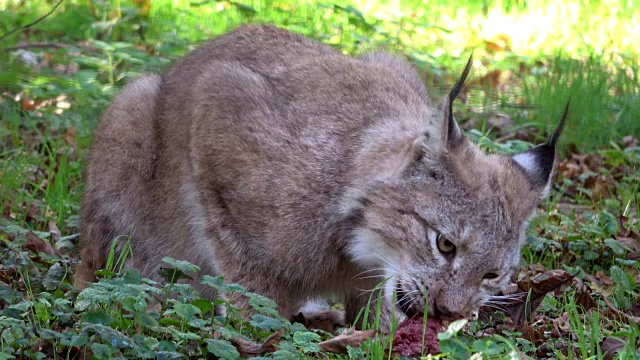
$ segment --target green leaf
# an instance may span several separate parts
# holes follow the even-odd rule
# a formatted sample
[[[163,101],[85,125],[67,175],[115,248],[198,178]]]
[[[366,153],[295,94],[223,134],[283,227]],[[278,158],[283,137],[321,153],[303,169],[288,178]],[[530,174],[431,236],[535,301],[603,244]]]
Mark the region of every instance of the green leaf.
[[[181,341],[186,340],[200,340],[202,336],[200,336],[195,333],[187,332],[183,332],[178,330],[174,328],[172,328],[168,331],[173,335],[174,339],[176,339]]]
[[[98,336],[106,343],[111,345],[113,347],[121,349],[132,348],[136,346],[135,342],[130,338],[124,334],[116,330],[106,326],[99,324],[92,324],[87,323],[83,324],[85,329],[91,330],[95,331]]]
[[[13,346],[16,342],[16,339],[12,332],[10,328],[6,328],[0,335],[0,339],[2,339],[4,343],[6,343]]]
[[[204,328],[207,324],[207,322],[201,319],[196,318],[188,321],[187,325],[194,328],[200,329]]]
[[[158,349],[159,351],[168,352],[176,352],[177,350],[177,346],[174,342],[166,340],[160,340],[158,344]]]
[[[70,341],[68,345],[69,346],[81,347],[87,344],[89,340],[89,337],[85,334],[76,334],[72,336]]]
[[[164,326],[171,326],[180,327],[182,323],[180,320],[173,318],[162,317],[159,321],[160,324]]]
[[[450,324],[449,325],[446,331],[446,332],[438,334],[438,339],[441,340],[446,340],[450,339],[456,335],[468,322],[469,321],[465,319],[461,319],[455,321]]]
[[[51,318],[50,314],[49,313],[49,308],[44,304],[40,302],[39,302],[34,305],[34,307],[36,316],[39,321],[44,323],[48,322]]]
[[[620,264],[624,266],[635,266],[638,262],[637,260],[633,260],[617,258],[616,257],[615,261]]]
[[[610,268],[611,276],[612,280],[617,283],[621,285],[622,285],[623,289],[630,290],[634,287],[633,286],[629,277],[621,268],[615,265]]]
[[[33,306],[33,302],[31,301],[24,301],[17,304],[9,306],[9,309],[14,309],[18,310],[22,312],[26,312]]]
[[[109,346],[103,344],[97,343],[93,343],[91,346],[91,350],[94,356],[99,359],[107,359],[111,358],[111,350]]]
[[[171,268],[166,268],[162,267],[164,268],[160,268],[159,273],[160,277],[161,277],[170,283],[174,283],[182,279],[193,280],[190,276],[186,274],[182,271],[177,269]]]
[[[50,267],[45,276],[42,283],[47,291],[52,291],[59,287],[61,283],[68,273],[68,269],[59,262],[57,262]]]
[[[158,326],[158,322],[154,316],[148,312],[144,311],[142,312],[138,312],[134,313],[134,317],[135,323],[141,326],[148,328],[152,328]]]
[[[236,348],[229,342],[225,340],[207,339],[207,350],[216,356],[222,359],[228,360],[239,359],[240,355]]]
[[[283,326],[282,322],[278,319],[262,315],[263,314],[254,314],[249,322],[253,326],[267,331],[280,330]]]
[[[276,302],[266,297],[256,294],[251,293],[246,296],[249,296],[248,304],[252,306],[254,310],[261,313],[273,316],[278,316],[277,309],[276,311],[277,306]]]
[[[298,332],[294,333],[293,338],[295,345],[301,349],[304,353],[308,353],[319,352],[320,350],[318,343],[320,342],[321,338],[318,334],[308,331],[303,332]]]
[[[126,284],[141,284],[142,282],[142,277],[140,273],[140,272],[134,269],[127,269],[125,272],[124,279]]]
[[[216,329],[220,334],[222,338],[227,339],[232,339],[240,337],[242,337],[241,333],[230,326],[226,326],[228,327],[220,327]]]
[[[81,316],[82,321],[89,323],[96,324],[108,325],[112,323],[114,319],[109,314],[104,311],[98,310],[100,311],[90,311],[84,312]]]
[[[42,339],[50,340],[54,340],[58,341],[66,338],[66,335],[49,329],[40,329],[39,334]]]
[[[191,300],[191,304],[199,308],[201,312],[201,314],[205,314],[209,311],[214,311],[214,306],[212,302],[206,299],[202,298],[199,298],[192,301]]]
[[[189,320],[193,319],[198,315],[200,314],[201,310],[197,307],[193,305],[189,304],[175,303],[174,308],[175,312],[182,318]]]
[[[206,285],[213,288],[218,292],[222,293],[226,293],[235,292],[244,295],[248,293],[246,289],[240,285],[236,284],[228,284],[224,283],[224,278],[220,276],[215,277],[208,275],[203,275],[201,278],[201,284]]]
[[[622,255],[627,251],[631,251],[631,249],[630,249],[618,241],[611,238],[608,238],[604,240],[604,242],[614,253],[618,255]]]
[[[587,261],[591,261],[599,258],[600,255],[594,251],[588,250],[586,251],[585,251],[582,257],[583,259]]]
[[[279,350],[273,353],[273,359],[276,360],[297,360],[301,357],[296,353],[294,353],[287,350]]]
[[[167,360],[180,359],[184,359],[184,355],[181,354],[177,352],[171,351],[160,351],[156,354],[158,360]]]
[[[169,257],[163,257],[162,261],[170,265],[172,268],[177,269],[181,271],[186,273],[191,272],[195,273],[200,271],[199,267],[187,261],[179,260],[174,259]]]

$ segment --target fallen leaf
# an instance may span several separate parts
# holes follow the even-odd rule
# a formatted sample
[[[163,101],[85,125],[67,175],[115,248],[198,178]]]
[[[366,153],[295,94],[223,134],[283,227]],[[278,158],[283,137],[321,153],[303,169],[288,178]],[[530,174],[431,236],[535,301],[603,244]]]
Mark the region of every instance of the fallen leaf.
[[[604,198],[608,198],[612,193],[615,188],[615,182],[612,175],[598,175],[595,179],[592,190],[591,198],[594,202],[598,202],[600,200]]]
[[[27,208],[26,216],[26,220],[29,221],[37,221],[38,219],[41,215],[40,209],[38,207],[35,203],[36,202],[31,202],[28,209]]]
[[[52,234],[53,240],[57,242],[58,241],[61,239],[61,233],[55,222],[51,221],[49,221],[48,224],[48,232]]]
[[[275,345],[279,342],[283,335],[283,331],[281,330],[270,335],[262,344],[258,344],[241,338],[233,339],[231,341],[237,349],[240,354],[241,358],[250,358],[259,356],[264,353],[271,353],[276,351],[277,349]]]
[[[640,317],[633,316],[625,313],[619,310],[608,300],[606,296],[602,296],[601,298],[607,307],[607,311],[604,312],[604,315],[611,319],[611,320],[624,322],[627,323],[633,323],[640,326]]]
[[[532,277],[526,274],[519,274],[518,287],[519,293],[514,294],[502,303],[499,309],[483,306],[481,310],[488,313],[499,311],[509,314],[514,326],[518,327],[523,324],[531,321],[536,310],[542,302],[544,298],[548,293],[553,292],[557,295],[566,289],[571,283],[571,281],[574,277],[565,271],[560,269],[555,269],[542,272],[537,274]],[[529,270],[534,272],[539,268],[534,265],[530,266]],[[513,295],[519,294],[518,297]]]
[[[598,271],[595,276],[602,284],[607,285],[611,285],[613,284],[613,280],[602,271]]]
[[[76,131],[74,127],[70,126],[69,126],[66,131],[64,138],[65,139],[65,143],[75,150],[77,148],[76,137],[77,132]]]
[[[568,312],[564,312],[562,315],[552,320],[552,325],[551,336],[555,338],[564,338],[571,329]]]
[[[575,302],[583,311],[587,311],[596,306],[596,302],[591,295],[590,289],[585,285],[583,281],[577,278],[574,278],[575,292]]]
[[[516,283],[512,283],[508,285],[502,292],[503,295],[508,295],[516,293],[518,290],[518,284]]]
[[[51,245],[33,233],[29,231],[25,236],[28,242],[25,246],[27,250],[29,250],[37,254],[40,253],[44,253],[48,255],[60,255]]]
[[[616,237],[616,240],[629,249],[633,251],[640,251],[640,238],[637,237],[635,238],[623,236],[620,236]]]
[[[610,360],[614,359],[615,355],[626,345],[626,342],[620,339],[612,337],[606,337],[601,344],[601,348],[605,360]]]
[[[5,203],[5,204],[2,211],[2,217],[4,218],[11,219],[9,218],[15,218],[15,215],[12,217],[11,207],[12,205],[11,201],[9,201]]]
[[[567,285],[570,280],[574,277],[564,270],[558,269],[554,269],[535,275],[530,282],[526,282],[522,284],[519,284],[523,290],[527,291],[530,289],[539,294],[546,293],[557,290],[564,285]]]
[[[629,135],[623,137],[622,144],[624,148],[629,148],[638,147],[638,140],[635,136],[631,135]]]
[[[322,351],[340,354],[347,354],[347,346],[358,347],[367,340],[374,336],[377,332],[374,330],[361,331],[350,328],[351,329],[346,329],[339,335],[329,340],[320,343],[319,346]]]

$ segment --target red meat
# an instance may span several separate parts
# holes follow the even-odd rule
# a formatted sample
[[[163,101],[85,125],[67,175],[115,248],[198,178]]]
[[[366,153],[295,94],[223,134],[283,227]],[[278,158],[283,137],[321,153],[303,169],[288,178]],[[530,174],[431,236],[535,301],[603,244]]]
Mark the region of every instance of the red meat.
[[[423,316],[417,316],[408,319],[399,325],[394,335],[392,352],[409,357],[419,357],[424,354],[425,355],[430,354],[434,355],[440,353],[439,343],[437,337],[438,331],[440,327],[440,323],[436,319],[428,318],[425,329]],[[426,330],[423,337],[423,329]]]

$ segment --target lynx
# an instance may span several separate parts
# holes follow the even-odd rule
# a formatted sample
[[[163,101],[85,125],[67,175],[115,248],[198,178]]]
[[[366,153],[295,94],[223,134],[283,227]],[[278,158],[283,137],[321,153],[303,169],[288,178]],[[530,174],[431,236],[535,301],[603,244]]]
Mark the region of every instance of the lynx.
[[[471,58],[451,92],[440,101],[432,102],[425,87],[412,67],[397,57],[383,53],[371,53],[354,58],[302,36],[269,25],[242,26],[195,49],[161,76],[148,74],[125,87],[102,116],[90,149],[81,219],[81,260],[75,274],[79,287],[94,279],[94,271],[103,267],[113,239],[121,234],[130,235],[134,255],[128,265],[155,279],[164,256],[187,260],[201,267],[203,273],[217,275],[277,301],[282,316],[292,316],[309,300],[334,296],[344,302],[346,322],[353,322],[362,308],[381,300],[384,320],[427,311],[442,320],[468,316],[507,284],[518,265],[527,219],[548,190],[554,163],[556,141],[563,128],[568,106],[556,130],[546,143],[514,156],[486,154],[464,136],[452,114],[452,106],[471,68]],[[204,296],[213,296],[211,289],[195,283]]]

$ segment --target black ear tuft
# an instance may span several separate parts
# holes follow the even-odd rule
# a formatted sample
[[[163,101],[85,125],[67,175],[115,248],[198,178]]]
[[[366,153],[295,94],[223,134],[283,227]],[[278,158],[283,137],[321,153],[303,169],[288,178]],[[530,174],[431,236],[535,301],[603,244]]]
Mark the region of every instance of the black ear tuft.
[[[473,52],[469,58],[465,67],[462,73],[451,90],[448,97],[448,104],[446,105],[448,108],[447,115],[447,142],[450,147],[454,147],[462,141],[463,136],[453,116],[453,112],[452,105],[454,101],[460,93],[471,69],[473,57]]]
[[[466,65],[462,73],[452,89],[449,94],[449,98],[450,104],[456,99],[462,89],[470,71],[472,64],[473,56],[473,52],[469,57]]]
[[[546,143],[546,145],[555,148],[556,143],[564,128],[569,111],[571,100],[571,99],[570,95],[566,105],[560,122],[553,133],[550,137]]]
[[[556,151],[556,143],[564,128],[569,111],[570,102],[569,98],[562,116],[560,122],[547,142],[525,152],[513,156],[513,160],[528,174],[534,187],[544,188],[548,185],[553,168]]]

